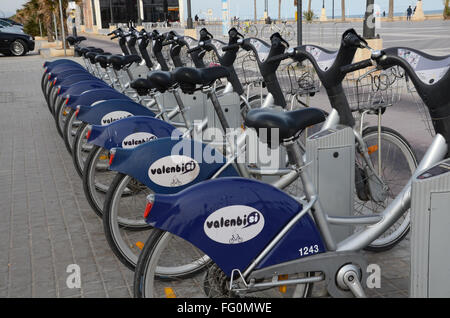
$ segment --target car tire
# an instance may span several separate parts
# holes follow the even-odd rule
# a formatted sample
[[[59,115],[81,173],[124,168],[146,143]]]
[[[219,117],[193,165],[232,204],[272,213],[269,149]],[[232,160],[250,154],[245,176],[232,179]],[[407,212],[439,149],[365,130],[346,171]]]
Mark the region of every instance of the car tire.
[[[17,39],[11,44],[10,49],[12,55],[17,56],[22,56],[26,54],[28,50],[25,42],[19,39]]]

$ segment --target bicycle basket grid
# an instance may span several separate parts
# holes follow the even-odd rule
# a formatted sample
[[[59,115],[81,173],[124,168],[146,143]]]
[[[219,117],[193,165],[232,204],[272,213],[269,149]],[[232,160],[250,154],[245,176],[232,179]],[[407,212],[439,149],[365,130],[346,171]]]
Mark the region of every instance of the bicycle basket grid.
[[[380,108],[388,107],[400,101],[404,86],[405,86],[405,78],[404,71],[398,67],[392,67],[382,71],[376,69],[372,69],[361,74],[361,72],[354,72],[347,75],[344,81],[344,90],[348,100],[351,110],[355,111],[376,110]]]
[[[263,80],[259,70],[255,56],[252,52],[248,52],[240,51],[238,55],[234,64],[236,73],[238,77],[243,85],[247,85],[255,83],[261,83]]]
[[[303,63],[293,62],[283,63],[278,67],[277,72],[277,76],[280,86],[282,90],[285,95],[304,95],[314,93],[319,91],[320,87],[320,81],[317,74],[312,66],[309,62],[304,61]]]
[[[421,97],[419,96],[415,87],[412,83],[407,77],[406,79],[406,84],[407,92],[409,93],[409,97],[412,99],[418,110],[425,127],[425,129],[431,136],[435,136],[435,132],[431,117],[428,108],[425,104]]]

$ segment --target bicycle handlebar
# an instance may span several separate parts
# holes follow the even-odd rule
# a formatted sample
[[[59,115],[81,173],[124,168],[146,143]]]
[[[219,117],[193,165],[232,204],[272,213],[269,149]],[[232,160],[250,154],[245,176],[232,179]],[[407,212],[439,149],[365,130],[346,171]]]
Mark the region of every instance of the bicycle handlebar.
[[[222,47],[222,51],[224,52],[229,51],[236,49],[239,49],[240,48],[240,44],[233,44],[229,45]]]
[[[187,50],[187,52],[188,54],[198,51],[202,49],[203,49],[202,45],[200,45],[198,46]]]
[[[343,74],[345,74],[356,71],[362,69],[372,66],[373,66],[373,62],[372,59],[367,59],[362,61],[341,67],[340,70]]]
[[[172,44],[176,44],[177,42],[173,40],[168,40],[170,41],[163,42],[162,45],[163,46],[171,45]]]
[[[294,56],[295,54],[295,50],[289,50],[289,51],[283,54],[272,57],[266,60],[266,63],[272,63],[281,61]]]

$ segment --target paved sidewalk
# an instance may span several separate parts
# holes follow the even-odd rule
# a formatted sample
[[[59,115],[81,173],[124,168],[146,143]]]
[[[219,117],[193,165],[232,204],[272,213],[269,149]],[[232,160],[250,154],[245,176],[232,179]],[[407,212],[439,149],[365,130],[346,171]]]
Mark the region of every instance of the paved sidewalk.
[[[56,130],[54,121],[49,112],[40,88],[43,60],[38,56],[27,56],[22,58],[0,57],[0,72],[2,76],[0,88],[0,135],[2,140],[0,148],[0,203],[2,220],[0,226],[0,297],[131,297],[133,273],[116,260],[105,239],[101,221],[93,212],[85,199],[80,179],[74,169],[72,160]],[[81,289],[71,289],[67,287],[66,280],[72,272],[66,273],[69,264],[79,264],[81,271]]]
[[[130,297],[132,293],[132,283],[133,273],[124,267],[111,252],[104,235],[101,221],[90,208],[84,196],[81,181],[74,168],[72,160],[56,130],[54,121],[49,112],[40,88],[43,59],[35,55],[20,58],[0,57],[0,72],[3,76],[0,82],[0,205],[1,209],[0,236],[0,297]],[[372,297],[408,297],[409,240],[405,240],[399,246],[388,252],[370,255],[370,262],[380,264],[382,273],[381,289],[368,291]],[[79,264],[81,272],[81,288],[70,289],[65,282],[71,273],[65,272],[70,264]]]

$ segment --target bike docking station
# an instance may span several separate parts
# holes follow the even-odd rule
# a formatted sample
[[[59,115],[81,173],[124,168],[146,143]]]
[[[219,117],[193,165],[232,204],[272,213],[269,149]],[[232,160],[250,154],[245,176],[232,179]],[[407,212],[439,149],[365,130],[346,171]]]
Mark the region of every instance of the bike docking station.
[[[411,238],[410,297],[417,298],[437,298],[450,297],[450,250],[448,245],[450,241],[450,210],[449,206],[450,200],[450,159],[446,159],[428,169],[415,178],[412,183],[411,218]]]
[[[306,139],[306,156],[307,170],[320,198],[321,204],[324,210],[333,212],[328,217],[350,217],[353,210],[355,170],[355,137],[352,128],[347,126],[337,125],[336,127],[322,130]],[[353,229],[351,225],[332,224],[330,229],[336,241],[343,240],[351,234]]]
[[[227,122],[229,126],[229,128],[234,129],[241,127],[243,120],[241,113],[240,104],[240,98],[238,94],[234,92],[229,92],[217,96],[221,108]],[[206,102],[206,116],[208,123],[208,127],[214,128],[218,128],[222,127],[220,120],[210,98]],[[211,140],[211,131],[204,134],[204,140]],[[224,133],[228,133],[223,131],[223,129],[219,129]],[[206,93],[202,95],[207,96]]]
[[[197,91],[192,94],[185,94],[181,92],[177,92],[185,109],[185,115],[189,121],[202,120],[206,117],[207,99],[206,95],[199,91]],[[179,104],[178,103],[175,94],[172,92],[165,92],[156,97],[160,105],[165,105],[169,114],[173,109],[177,109]],[[182,122],[183,120],[182,114],[177,114],[173,119],[174,122]]]

